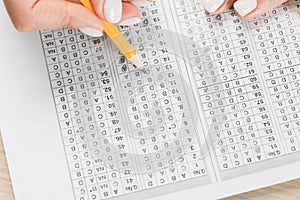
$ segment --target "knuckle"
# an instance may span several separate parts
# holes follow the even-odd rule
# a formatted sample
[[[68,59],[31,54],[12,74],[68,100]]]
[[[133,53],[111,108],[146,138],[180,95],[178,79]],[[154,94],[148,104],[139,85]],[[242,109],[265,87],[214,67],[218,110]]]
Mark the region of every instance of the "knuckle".
[[[15,20],[13,20],[14,28],[15,26],[16,30],[20,31],[21,32],[26,32],[31,30],[32,26],[31,20],[26,17],[27,18],[19,18]]]
[[[65,4],[64,8],[65,10],[63,11],[64,15],[62,18],[62,20],[63,26],[68,27],[71,25],[72,18],[70,14],[70,8],[71,10],[70,5],[70,3],[66,1]]]
[[[23,12],[14,14],[15,15],[11,15],[11,20],[16,30],[20,31],[21,32],[26,32],[31,31],[34,25],[34,20],[32,16],[32,13],[28,10],[24,9]]]

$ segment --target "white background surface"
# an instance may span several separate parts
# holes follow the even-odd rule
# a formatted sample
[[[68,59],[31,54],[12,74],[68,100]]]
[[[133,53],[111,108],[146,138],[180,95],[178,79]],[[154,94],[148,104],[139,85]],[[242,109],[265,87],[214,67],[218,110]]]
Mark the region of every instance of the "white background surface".
[[[9,168],[11,173],[15,195],[17,200],[48,200],[73,199],[73,194],[69,179],[65,157],[56,117],[54,105],[50,91],[50,87],[42,50],[38,33],[19,33],[13,27],[6,12],[2,0],[0,3],[0,56],[1,60],[0,69],[0,126],[8,159]]]
[[[0,126],[8,159],[15,195],[17,200],[73,200],[73,194],[66,162],[62,141],[59,130],[53,101],[45,63],[38,33],[20,33],[15,30],[11,24],[4,8],[3,2],[1,0],[0,11],[0,56],[1,60],[0,69]],[[214,184],[201,189],[197,188],[156,198],[154,199],[201,199],[208,199],[233,194],[295,178],[300,177],[300,163],[282,167],[258,173],[221,183]]]

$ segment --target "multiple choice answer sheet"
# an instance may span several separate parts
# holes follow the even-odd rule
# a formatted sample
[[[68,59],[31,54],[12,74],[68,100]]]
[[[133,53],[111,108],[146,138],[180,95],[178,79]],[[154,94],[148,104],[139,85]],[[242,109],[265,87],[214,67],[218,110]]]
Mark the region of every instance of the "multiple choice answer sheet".
[[[44,31],[40,32],[58,118],[75,199],[80,200],[105,199],[139,199],[148,198],[201,186],[230,183],[233,179],[297,162],[300,157],[300,20],[297,11],[300,1],[294,0],[256,19],[249,21],[241,21],[231,10],[216,16],[210,15],[202,8],[197,0],[156,1],[149,7],[140,8],[142,22],[132,26],[120,26],[119,28],[137,50],[145,66],[143,70],[135,69],[107,38],[91,38],[78,31],[67,29]],[[223,196],[215,190],[217,198]],[[228,195],[240,192],[234,190]]]

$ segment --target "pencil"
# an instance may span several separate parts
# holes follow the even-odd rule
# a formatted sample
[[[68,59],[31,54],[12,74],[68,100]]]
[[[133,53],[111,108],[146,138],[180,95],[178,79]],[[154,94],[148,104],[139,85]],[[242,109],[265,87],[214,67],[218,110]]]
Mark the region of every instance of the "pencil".
[[[94,10],[90,1],[91,0],[80,0],[81,3],[88,9],[96,15],[97,15],[104,28],[104,31],[106,34],[112,41],[127,59],[132,62],[133,65],[137,68],[142,68],[143,64],[139,56],[138,56],[136,51],[130,44],[116,26],[117,25],[108,22],[104,20],[100,17],[97,14]]]

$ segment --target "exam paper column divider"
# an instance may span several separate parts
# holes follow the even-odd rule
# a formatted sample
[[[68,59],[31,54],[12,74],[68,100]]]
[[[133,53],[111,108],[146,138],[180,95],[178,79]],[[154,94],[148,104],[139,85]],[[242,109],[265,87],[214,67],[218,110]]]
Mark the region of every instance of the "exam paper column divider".
[[[192,86],[192,91],[195,93],[192,97],[191,101],[194,101],[197,106],[197,110],[196,112],[200,118],[200,122],[196,122],[196,124],[200,123],[201,125],[199,128],[197,124],[196,130],[199,131],[197,135],[200,142],[204,142],[207,150],[212,150],[209,144],[213,144],[213,141],[211,139],[206,118],[204,114],[203,106],[202,105],[196,84],[194,73],[191,67],[196,67],[191,65],[187,64],[190,58],[187,52],[185,41],[182,39],[191,39],[185,36],[181,28],[180,23],[179,17],[175,6],[175,2],[172,0],[168,0],[164,2],[167,2],[171,9],[170,10],[172,17],[167,19],[171,23],[175,26],[170,29],[178,34],[182,35],[184,37],[179,37],[177,38],[179,42],[177,46],[181,49],[181,53],[185,59],[183,65],[185,66],[186,72],[182,71],[184,77],[188,80],[190,85]],[[221,180],[219,173],[218,166],[216,159],[213,152],[209,152],[209,157],[204,159],[209,176],[212,183],[217,182]],[[174,41],[174,45],[177,43]],[[210,139],[212,141],[206,141]],[[200,144],[201,146],[204,144]]]
[[[208,149],[207,144],[205,138],[202,133],[203,133],[201,119],[199,123],[199,118],[198,108],[196,111],[193,106],[197,106],[195,100],[195,96],[193,94],[189,85],[192,85],[188,73],[186,63],[188,56],[184,52],[186,51],[182,47],[180,42],[183,39],[178,36],[183,33],[176,29],[180,24],[178,19],[177,22],[175,18],[174,8],[173,4],[168,1],[161,1],[162,7],[164,11],[165,18],[168,29],[166,31],[170,38],[172,47],[170,50],[174,50],[170,53],[177,53],[176,57],[176,61],[178,69],[180,73],[180,79],[184,92],[183,96],[184,96],[187,102],[188,108],[190,113],[194,131],[196,131],[196,137],[198,144],[200,148],[200,155],[203,156],[203,145],[202,140],[206,146],[204,149]],[[211,179],[214,175],[208,166],[211,162],[210,158],[204,159],[202,157],[198,160],[203,163],[206,171],[204,177],[203,175],[197,178],[203,178],[205,177]],[[198,114],[195,117],[195,112]],[[201,131],[200,135],[198,131]],[[179,58],[182,57],[182,59]]]

